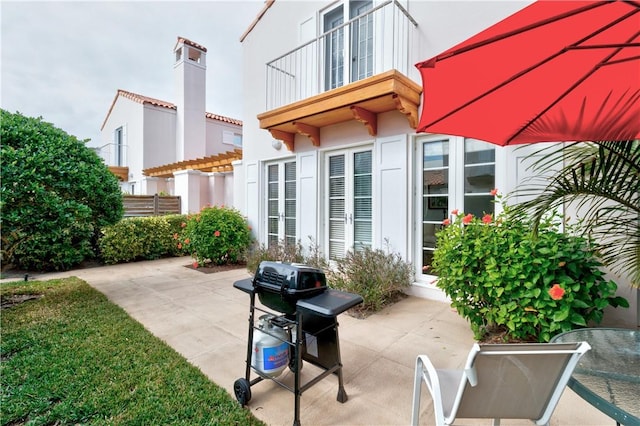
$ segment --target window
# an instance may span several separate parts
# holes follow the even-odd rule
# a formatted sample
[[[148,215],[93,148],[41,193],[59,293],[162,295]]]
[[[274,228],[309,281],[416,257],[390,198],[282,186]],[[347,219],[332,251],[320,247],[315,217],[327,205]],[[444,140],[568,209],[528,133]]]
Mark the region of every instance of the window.
[[[296,193],[297,189],[296,182],[296,161],[285,162],[268,165],[266,169],[267,199],[266,207],[267,209],[267,244],[269,247],[283,240],[287,244],[296,244],[297,241],[296,232],[297,225],[296,220]]]
[[[329,258],[333,259],[342,258],[349,249],[359,251],[372,246],[372,150],[352,150],[343,152],[329,154],[327,164],[327,171],[328,229],[327,233]]]
[[[328,11],[323,15],[324,47],[324,53],[325,90],[329,90],[343,86],[346,78],[353,82],[373,75],[373,15],[368,15],[355,19],[372,8],[372,0],[349,0]],[[347,20],[349,25],[343,25]]]
[[[116,166],[124,166],[124,132],[123,127],[120,127],[115,130],[114,137],[115,152],[114,153],[114,162]]]
[[[485,213],[494,213],[493,197],[490,193],[495,186],[495,146],[485,142],[469,139],[441,137],[422,139],[418,146],[419,153],[420,189],[421,202],[418,206],[420,210],[418,227],[421,229],[420,258],[415,261],[421,266],[423,274],[430,274],[430,268],[436,246],[436,234],[441,229],[443,220],[447,218],[454,208],[466,213],[471,213],[476,216],[481,216]]]
[[[242,135],[238,133],[235,133],[231,131],[224,130],[223,133],[223,138],[222,142],[225,144],[233,145],[238,147],[242,147]]]

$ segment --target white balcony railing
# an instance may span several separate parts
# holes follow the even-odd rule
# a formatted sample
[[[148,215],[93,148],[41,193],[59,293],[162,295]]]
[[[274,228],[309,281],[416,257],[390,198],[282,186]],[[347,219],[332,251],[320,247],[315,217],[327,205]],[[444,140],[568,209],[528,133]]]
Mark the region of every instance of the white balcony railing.
[[[417,23],[397,0],[389,0],[268,63],[266,67],[267,88],[266,109],[271,110],[345,85],[393,69],[407,75],[413,65],[410,61],[413,38]]]

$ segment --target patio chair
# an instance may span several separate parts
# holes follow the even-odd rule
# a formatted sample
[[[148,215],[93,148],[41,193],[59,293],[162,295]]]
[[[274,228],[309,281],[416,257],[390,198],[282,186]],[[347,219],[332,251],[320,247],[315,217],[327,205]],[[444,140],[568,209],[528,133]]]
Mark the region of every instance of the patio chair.
[[[456,418],[492,418],[494,425],[499,425],[501,419],[529,419],[540,425],[548,425],[551,416],[579,359],[591,348],[587,342],[574,343],[491,344],[474,344],[468,356],[464,370],[437,370],[426,355],[418,355],[416,362],[412,414],[412,425],[419,425],[421,386],[423,379],[432,396],[436,425],[451,425]]]

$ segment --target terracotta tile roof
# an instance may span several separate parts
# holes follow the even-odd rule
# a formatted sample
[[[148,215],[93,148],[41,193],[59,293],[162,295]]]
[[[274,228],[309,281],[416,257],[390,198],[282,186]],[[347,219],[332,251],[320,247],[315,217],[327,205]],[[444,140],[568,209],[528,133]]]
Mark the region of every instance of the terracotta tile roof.
[[[145,104],[151,104],[157,106],[164,107],[172,109],[176,109],[175,105],[171,103],[145,96],[119,89],[116,97],[119,95],[134,101],[138,103]]]
[[[160,107],[176,110],[177,108],[175,104],[157,99],[138,94],[120,89],[118,89],[107,114],[102,124],[100,129],[103,129],[108,119],[119,96],[120,96],[141,104],[149,104]],[[211,113],[205,111],[205,117],[207,118],[240,126],[244,123],[240,120]]]
[[[235,119],[228,117],[223,116],[207,112],[205,115],[207,119],[208,118],[237,125],[242,126],[243,122],[240,120]]]
[[[201,45],[183,37],[179,36],[177,40],[176,45],[175,47],[174,45],[174,51],[176,46],[181,43],[181,42],[185,44],[196,48],[201,50],[206,53],[207,52],[207,48]]]

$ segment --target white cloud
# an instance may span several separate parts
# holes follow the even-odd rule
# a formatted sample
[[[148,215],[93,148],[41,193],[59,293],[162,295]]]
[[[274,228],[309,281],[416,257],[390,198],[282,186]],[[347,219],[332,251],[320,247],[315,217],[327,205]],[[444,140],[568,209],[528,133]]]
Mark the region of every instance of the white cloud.
[[[39,116],[81,139],[92,138],[94,143],[99,142],[99,130],[117,90],[122,89],[173,102],[173,48],[179,35],[207,47],[207,111],[242,120],[241,45],[239,39],[263,6],[262,0],[242,1],[49,1],[45,2],[3,1],[0,8],[1,48],[1,107],[11,112],[19,111],[27,116]]]

